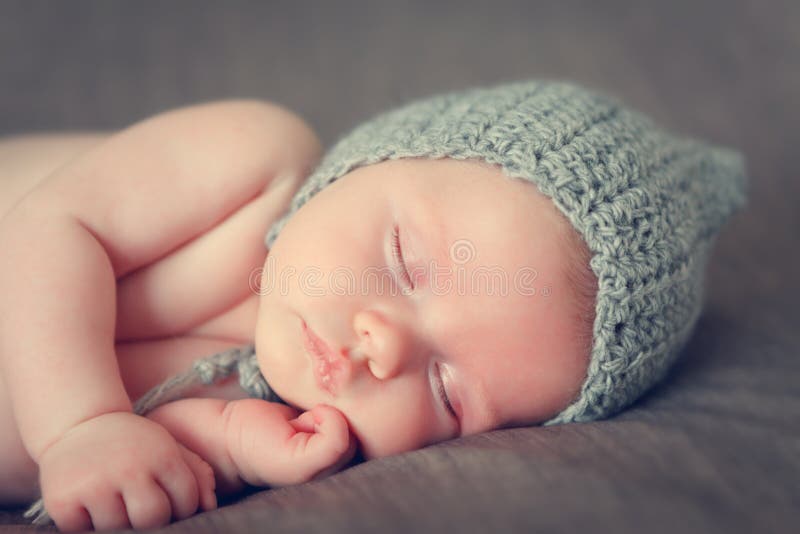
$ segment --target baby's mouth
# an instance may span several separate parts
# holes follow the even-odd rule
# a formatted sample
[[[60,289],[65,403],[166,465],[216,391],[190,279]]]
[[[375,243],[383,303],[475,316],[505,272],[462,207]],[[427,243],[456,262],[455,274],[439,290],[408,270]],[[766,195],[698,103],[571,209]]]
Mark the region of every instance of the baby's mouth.
[[[332,351],[324,341],[316,335],[312,329],[303,320],[304,346],[311,359],[313,371],[317,385],[332,396],[336,397],[342,384],[348,379],[350,372],[350,361],[342,355]]]

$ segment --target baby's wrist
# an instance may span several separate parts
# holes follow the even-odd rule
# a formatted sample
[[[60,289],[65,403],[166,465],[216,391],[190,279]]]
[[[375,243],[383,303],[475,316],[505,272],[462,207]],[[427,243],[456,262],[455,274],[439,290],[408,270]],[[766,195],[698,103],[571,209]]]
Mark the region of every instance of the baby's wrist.
[[[31,456],[37,464],[41,463],[42,457],[57,444],[68,438],[76,432],[90,425],[105,424],[105,419],[110,423],[112,418],[123,417],[139,417],[130,410],[120,409],[122,410],[110,410],[95,414],[80,420],[70,426],[65,428],[56,436],[51,439],[40,448],[36,454],[29,452]]]

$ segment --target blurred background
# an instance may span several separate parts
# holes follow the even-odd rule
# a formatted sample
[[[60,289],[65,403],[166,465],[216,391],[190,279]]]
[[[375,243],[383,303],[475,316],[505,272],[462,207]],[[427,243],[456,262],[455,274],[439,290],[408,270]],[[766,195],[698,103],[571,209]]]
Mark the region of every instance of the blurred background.
[[[566,78],[612,92],[672,126],[742,147],[757,142],[756,150],[779,150],[766,131],[750,138],[747,126],[767,120],[777,128],[799,118],[795,98],[799,87],[800,3],[792,1],[557,1],[415,1],[398,2],[314,1],[86,1],[3,0],[0,4],[0,134],[24,130],[79,128],[116,128],[163,109],[201,100],[242,96],[268,98],[294,109],[317,126],[324,141],[329,142],[346,128],[373,113],[406,100],[435,92],[528,77]]]

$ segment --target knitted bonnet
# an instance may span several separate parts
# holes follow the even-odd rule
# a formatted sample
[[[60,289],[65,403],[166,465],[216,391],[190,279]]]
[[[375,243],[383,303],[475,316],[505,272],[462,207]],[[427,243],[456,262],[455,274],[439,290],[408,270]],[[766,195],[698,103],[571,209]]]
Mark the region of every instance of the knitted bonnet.
[[[426,98],[379,115],[358,127],[334,145],[295,195],[286,213],[271,226],[264,240],[269,249],[291,216],[324,187],[356,168],[386,160],[405,158],[476,158],[499,166],[509,178],[529,181],[554,202],[584,240],[592,254],[590,266],[598,280],[590,359],[587,374],[577,399],[545,424],[603,419],[627,406],[663,377],[687,341],[699,317],[703,299],[704,271],[716,236],[730,215],[745,204],[747,184],[742,156],[733,150],[674,135],[659,128],[648,118],[612,98],[560,81],[524,81],[487,88],[477,88]]]

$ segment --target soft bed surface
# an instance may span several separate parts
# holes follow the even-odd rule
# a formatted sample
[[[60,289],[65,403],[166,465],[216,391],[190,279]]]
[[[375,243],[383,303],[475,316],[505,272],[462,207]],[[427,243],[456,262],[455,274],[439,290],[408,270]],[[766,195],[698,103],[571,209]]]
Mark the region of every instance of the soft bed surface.
[[[163,528],[163,532],[384,532],[435,531],[487,532],[526,531],[579,532],[793,532],[800,517],[800,330],[797,235],[800,189],[795,162],[799,145],[800,39],[794,31],[800,12],[795,2],[668,2],[604,3],[601,11],[589,0],[536,8],[526,2],[415,2],[406,7],[349,2],[302,4],[187,2],[3,2],[0,12],[0,134],[43,129],[112,129],[165,108],[200,100],[244,95],[274,100],[300,113],[317,129],[326,144],[369,115],[409,99],[449,89],[531,77],[564,78],[609,91],[673,129],[738,148],[746,154],[751,183],[750,204],[731,221],[719,239],[709,270],[705,311],[673,374],[631,409],[608,421],[543,428],[508,429],[452,441],[402,455],[357,465],[328,479],[294,487],[256,492],[221,508]],[[0,512],[3,532],[28,530],[18,510]]]

